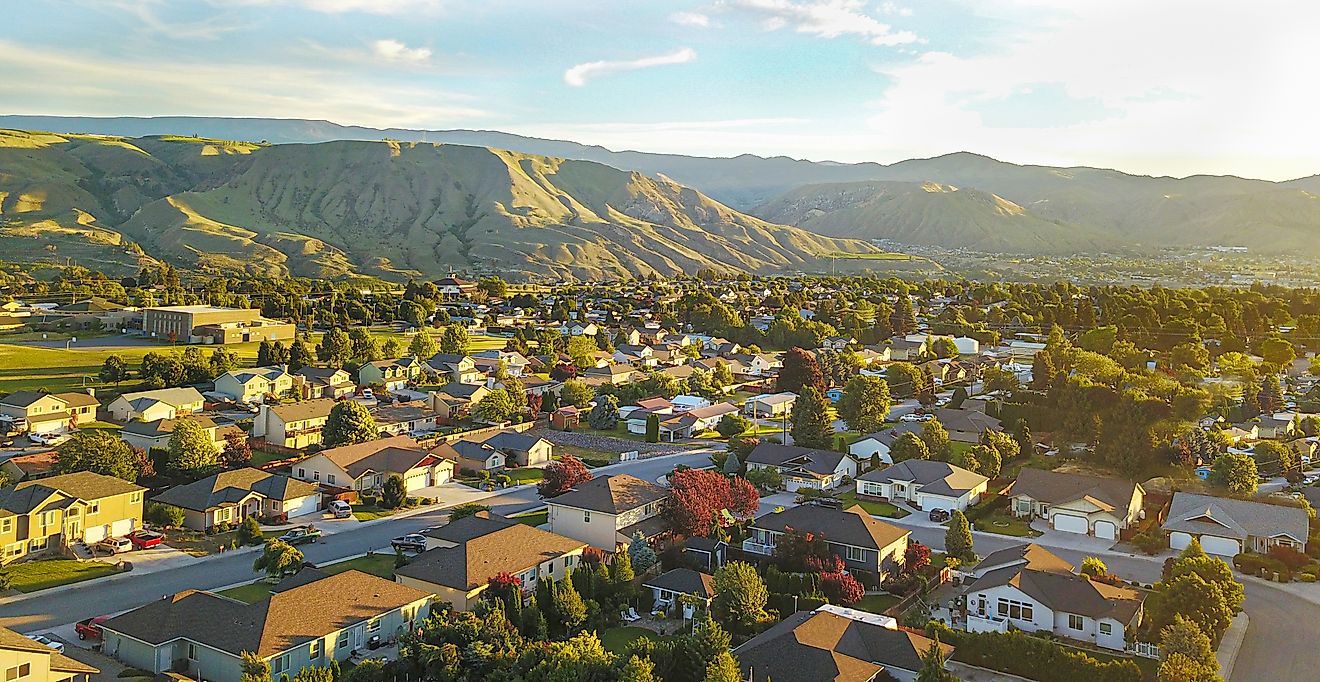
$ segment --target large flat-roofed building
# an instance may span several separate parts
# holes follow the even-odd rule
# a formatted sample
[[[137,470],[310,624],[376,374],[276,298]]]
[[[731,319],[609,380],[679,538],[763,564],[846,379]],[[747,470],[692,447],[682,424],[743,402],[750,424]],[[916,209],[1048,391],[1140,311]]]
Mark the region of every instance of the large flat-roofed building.
[[[292,339],[297,331],[294,324],[262,317],[259,310],[223,308],[203,305],[146,308],[143,313],[143,330],[146,335],[163,339],[172,337],[179,342],[221,344]]]

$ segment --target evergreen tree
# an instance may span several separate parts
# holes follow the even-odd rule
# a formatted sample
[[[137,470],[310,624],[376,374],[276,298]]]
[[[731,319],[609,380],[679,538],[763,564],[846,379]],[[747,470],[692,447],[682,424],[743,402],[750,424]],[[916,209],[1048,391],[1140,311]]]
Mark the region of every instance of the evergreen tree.
[[[377,439],[379,435],[379,430],[371,414],[359,402],[346,400],[337,403],[332,407],[323,430],[323,444],[327,448],[366,442]]]
[[[306,344],[302,339],[295,339],[290,345],[288,353],[288,363],[290,371],[295,372],[305,367],[313,365],[314,360],[313,356]]]
[[[971,562],[975,557],[973,545],[974,541],[967,519],[963,511],[954,509],[945,534],[945,549],[947,554],[960,559],[965,562]]]
[[[828,412],[828,402],[821,391],[812,386],[805,386],[797,399],[793,404],[790,418],[792,425],[790,433],[796,446],[821,449],[831,449],[834,439],[834,431]]]
[[[894,306],[894,310],[890,318],[890,325],[892,333],[896,335],[904,335],[909,334],[916,330],[916,317],[911,298],[905,294],[899,297]]]

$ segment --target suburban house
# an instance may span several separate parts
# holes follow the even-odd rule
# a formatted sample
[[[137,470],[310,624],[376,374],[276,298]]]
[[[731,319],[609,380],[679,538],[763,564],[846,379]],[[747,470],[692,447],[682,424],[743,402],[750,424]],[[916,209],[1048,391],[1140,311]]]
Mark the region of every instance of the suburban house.
[[[944,427],[949,434],[950,440],[955,441],[974,444],[979,442],[982,432],[987,429],[994,431],[1002,431],[1001,420],[989,416],[977,410],[952,408],[935,409],[935,417]]]
[[[914,362],[925,356],[928,351],[927,343],[925,339],[914,341],[903,338],[896,338],[891,340],[887,348],[891,360],[900,361]]]
[[[833,451],[798,447],[763,441],[752,450],[747,460],[748,469],[769,468],[778,470],[784,479],[786,489],[790,492],[803,488],[830,490],[842,484],[844,477],[857,477],[857,462],[849,455]]]
[[[58,549],[80,542],[92,544],[110,537],[124,537],[140,525],[143,515],[143,493],[146,489],[118,478],[90,472],[78,472],[23,482],[0,490],[0,545],[3,549],[3,564],[52,549]]]
[[[797,612],[732,650],[747,682],[866,682],[891,679],[901,682],[914,682],[924,666],[923,656],[935,642],[913,631],[899,628],[896,620],[890,617],[831,605],[823,605],[813,612]],[[940,647],[946,660],[952,655],[954,647],[941,642]]]
[[[403,479],[405,490],[411,493],[418,489],[442,484],[452,479],[454,470],[453,463],[425,451],[411,437],[396,436],[363,443],[328,449],[294,463],[292,467],[295,479],[362,491],[380,489],[389,477],[397,475]]]
[[[431,357],[426,364],[430,367],[432,372],[442,377],[448,378],[450,382],[460,384],[479,384],[485,380],[485,373],[476,368],[474,360],[470,356],[455,354],[440,353]]]
[[[918,422],[899,422],[883,431],[863,436],[849,445],[849,453],[859,461],[867,461],[873,456],[878,455],[879,460],[884,463],[892,463],[890,451],[894,443],[902,434],[910,432],[920,434],[922,425]]]
[[[468,404],[475,404],[490,393],[490,389],[482,383],[470,384],[451,382],[436,390],[436,394],[442,397],[451,399]]]
[[[46,645],[6,628],[0,628],[0,668],[5,669],[5,679],[14,682],[89,682],[92,675],[99,674],[99,670],[56,651]]]
[[[322,443],[322,432],[330,413],[336,402],[328,397],[298,402],[275,405],[262,404],[254,419],[251,434],[255,437],[285,448],[301,449]]]
[[[498,349],[492,349],[477,352],[472,355],[475,364],[481,361],[494,361],[497,367],[501,362],[508,376],[522,378],[527,374],[528,358],[518,352]]]
[[[743,413],[753,418],[771,418],[782,417],[790,413],[797,396],[794,392],[781,392],[780,393],[762,394],[750,397],[744,402]]]
[[[408,564],[395,570],[395,580],[404,585],[435,594],[438,601],[447,602],[456,610],[468,610],[479,601],[491,578],[501,573],[507,573],[519,579],[525,592],[534,590],[539,579],[562,580],[578,562],[587,544],[483,511],[476,514],[424,532],[427,538],[427,550],[409,560]]]
[[[391,392],[404,387],[411,381],[418,379],[424,372],[423,363],[416,358],[410,357],[396,359],[373,361],[363,364],[358,371],[357,383],[364,386],[381,385]]]
[[[271,366],[225,372],[214,380],[215,392],[224,395],[237,402],[264,403],[266,396],[283,397],[287,396],[295,385],[295,376],[286,371],[285,367]]]
[[[52,475],[57,464],[58,454],[56,450],[42,450],[16,455],[0,462],[0,470],[7,476],[7,480],[17,483],[28,480],[32,480]]]
[[[859,476],[856,481],[856,489],[859,497],[868,497],[907,502],[922,510],[938,509],[963,511],[977,503],[988,487],[989,478],[960,467],[942,461],[911,459],[880,469],[867,472]]]
[[[295,371],[295,376],[301,380],[301,390],[303,399],[328,398],[334,399],[354,395],[357,387],[350,374],[342,369],[334,368],[325,368],[308,366]]]
[[[173,487],[152,498],[152,501],[177,507],[184,511],[185,526],[198,531],[205,531],[219,524],[236,524],[251,516],[260,519],[289,519],[320,512],[321,493],[318,485],[249,467],[215,474],[192,483]]]
[[[749,357],[745,362],[747,374],[762,376],[776,374],[782,366],[782,361],[779,356],[771,354],[757,354]]]
[[[1185,548],[1194,536],[1198,538],[1204,551],[1210,554],[1228,557],[1247,551],[1263,553],[1276,546],[1290,547],[1305,553],[1308,539],[1308,515],[1302,508],[1180,492],[1175,492],[1165,521],[1162,528],[1169,533],[1170,548],[1177,550]]]
[[[227,434],[234,433],[241,434],[246,440],[246,434],[241,427],[231,424],[220,428],[209,416],[193,415],[175,419],[162,419],[150,422],[132,421],[124,425],[120,432],[120,437],[131,446],[145,450],[167,448],[175,427],[180,421],[192,421],[198,424],[205,432],[218,453],[225,447]]]
[[[205,679],[211,682],[241,682],[243,653],[252,653],[269,664],[272,675],[294,677],[304,668],[328,666],[331,661],[345,661],[356,652],[365,652],[373,639],[385,640],[414,629],[428,616],[432,594],[356,570],[351,570],[306,582],[301,573],[286,580],[303,582],[283,591],[278,584],[270,596],[250,604],[206,591],[186,590],[103,621],[103,652],[131,667],[177,679]]]
[[[421,401],[373,407],[370,411],[381,435],[402,435],[419,434],[436,430],[441,416]]]
[[[187,414],[202,411],[204,403],[203,396],[193,387],[178,387],[152,390],[123,394],[110,403],[106,408],[113,420],[123,423],[136,419],[147,421],[154,421],[158,419],[173,419],[182,414]]]
[[[9,423],[21,431],[41,434],[67,431],[79,422],[85,423],[95,420],[96,411],[100,404],[91,394],[72,392],[54,394],[34,391],[17,391],[0,399],[0,421]]]
[[[596,379],[598,383],[624,384],[632,381],[635,375],[641,376],[635,369],[628,365],[608,363],[604,366],[588,368],[582,372],[581,378],[585,380],[590,379]]]
[[[471,475],[479,471],[497,472],[503,470],[506,465],[506,458],[505,454],[485,443],[463,440],[460,440],[447,443],[440,443],[429,452],[443,459],[453,462],[460,474],[465,475]]]
[[[737,414],[739,410],[735,405],[727,402],[721,402],[709,406],[691,409],[668,417],[662,420],[659,425],[660,439],[671,441],[681,438],[691,438],[715,428],[725,415]]]
[[[1045,519],[1054,530],[1091,535],[1101,538],[1117,540],[1123,530],[1135,525],[1141,517],[1146,491],[1138,484],[1120,479],[1059,472],[1024,467],[1006,493],[1010,499],[1010,508],[1015,516]]]
[[[824,536],[831,552],[840,557],[850,571],[865,570],[881,580],[902,562],[911,531],[873,518],[857,505],[843,511],[809,503],[759,516],[750,527],[750,536],[743,544],[743,551],[752,555],[772,556],[779,537],[790,530]]]
[[[503,453],[507,464],[513,466],[532,466],[548,463],[553,459],[554,445],[549,440],[520,431],[506,429],[484,437],[479,436],[471,437]]]
[[[653,598],[652,610],[676,614],[681,607],[683,617],[689,619],[693,617],[695,610],[694,605],[681,603],[682,596],[701,604],[704,609],[708,609],[715,595],[712,575],[681,566],[644,581],[641,588],[651,590]]]
[[[647,540],[663,533],[668,528],[660,516],[663,500],[668,496],[668,490],[658,485],[627,474],[617,474],[610,476],[602,476],[579,484],[569,491],[546,501],[551,532],[583,541],[595,547],[609,551],[629,544],[633,535],[640,531]]]
[[[711,400],[702,396],[690,395],[676,395],[669,401],[675,413],[686,412],[695,409],[712,406]]]
[[[1007,632],[1011,628],[1030,632],[1045,631],[1061,637],[1088,642],[1107,649],[1122,651],[1126,649],[1125,634],[1142,623],[1145,593],[1125,587],[1112,586],[1074,573],[1072,565],[1041,547],[1030,544],[1000,550],[985,557],[973,570],[973,580],[964,590],[967,608],[967,630],[977,632]]]

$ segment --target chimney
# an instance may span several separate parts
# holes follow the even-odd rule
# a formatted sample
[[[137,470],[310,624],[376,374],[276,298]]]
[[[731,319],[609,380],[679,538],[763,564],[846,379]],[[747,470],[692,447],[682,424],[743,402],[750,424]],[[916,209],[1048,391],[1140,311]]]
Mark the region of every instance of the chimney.
[[[85,390],[88,395],[94,398],[96,397],[96,389],[93,387],[87,387]]]

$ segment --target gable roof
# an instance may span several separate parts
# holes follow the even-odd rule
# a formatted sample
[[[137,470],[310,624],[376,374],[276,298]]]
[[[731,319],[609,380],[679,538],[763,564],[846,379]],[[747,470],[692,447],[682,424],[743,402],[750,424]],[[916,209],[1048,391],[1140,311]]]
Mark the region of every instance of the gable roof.
[[[485,444],[500,450],[519,452],[526,452],[543,442],[549,443],[546,439],[521,432],[510,430],[502,430],[484,439]]]
[[[747,460],[748,464],[760,464],[773,466],[783,469],[793,469],[822,476],[833,474],[846,454],[840,452],[807,448],[763,441],[750,452]]]
[[[548,504],[602,512],[617,515],[664,499],[668,493],[667,489],[660,486],[627,474],[597,477],[575,486],[570,490],[549,500]]]
[[[950,432],[979,433],[987,428],[996,431],[1001,430],[1001,421],[984,413],[975,410],[955,408],[943,408],[935,410],[935,418]]]
[[[218,427],[211,418],[201,415],[189,415],[176,419],[159,419],[151,422],[133,421],[124,425],[120,432],[147,437],[158,437],[168,434],[172,434],[177,424],[181,421],[193,421],[205,430]]]
[[[335,399],[327,398],[316,399],[285,403],[267,408],[286,423],[291,422],[322,418],[327,418],[336,403]]]
[[[408,564],[396,570],[395,574],[464,591],[469,591],[485,585],[490,578],[502,572],[516,574],[569,553],[586,548],[585,543],[493,515],[467,517],[427,532],[428,536],[458,543],[453,546],[429,549],[410,560]]]
[[[369,471],[397,473],[402,474],[413,468],[425,465],[427,459],[433,456],[419,446],[415,440],[407,436],[396,436],[357,444],[342,446],[321,451],[317,456],[323,456],[355,479]]]
[[[10,394],[0,400],[0,404],[8,405],[16,407],[26,408],[39,400],[48,396],[62,401],[62,399],[52,394],[40,391],[20,390]]]
[[[1175,491],[1166,520],[1162,527],[1167,530],[1234,538],[1245,541],[1249,536],[1272,537],[1285,534],[1299,542],[1304,542],[1308,536],[1308,515],[1302,508],[1180,492]]]
[[[763,515],[755,520],[751,527],[783,533],[789,528],[822,535],[831,542],[878,550],[888,547],[909,534],[909,530],[875,519],[858,506],[843,510],[809,504],[806,504]]]
[[[203,397],[194,387],[185,387],[167,388],[123,394],[117,400],[124,400],[131,404],[140,399],[147,399],[164,403],[176,407],[184,405],[203,402]]]
[[[910,459],[882,469],[869,471],[857,478],[873,482],[910,481],[920,485],[921,492],[952,497],[958,497],[986,483],[989,479],[984,476],[946,462],[931,460]]]
[[[158,502],[196,511],[204,511],[225,505],[237,503],[254,491],[264,498],[285,501],[318,494],[319,485],[248,467],[235,470],[222,472],[185,485],[172,487],[151,499]]]
[[[90,501],[116,495],[142,491],[147,489],[116,477],[85,471],[66,474],[19,483],[14,489],[21,491],[31,488],[46,488],[58,491],[77,498]]]
[[[271,595],[255,603],[247,604],[208,592],[189,590],[151,603],[107,620],[101,625],[107,630],[120,633],[154,645],[160,645],[178,638],[185,638],[237,656],[246,650],[267,657],[426,598],[428,593],[359,571],[350,570]]]
[[[644,582],[642,586],[649,588],[656,588],[694,596],[705,599],[713,598],[715,594],[713,583],[713,576],[686,567],[672,569]]]
[[[1032,560],[1004,566],[982,574],[966,590],[967,594],[1001,586],[1014,587],[1051,610],[1083,615],[1095,618],[1111,618],[1125,624],[1129,623],[1139,610],[1145,598],[1143,593],[1124,587],[1118,587],[1093,581],[1087,577],[1058,569],[1058,563],[1063,560],[1040,548],[1023,553]]]
[[[1121,515],[1125,516],[1133,497],[1141,487],[1136,483],[1116,478],[1091,476],[1023,467],[1007,494],[1011,496],[1023,495],[1029,498],[1054,505],[1085,499],[1106,511],[1124,510]]]
[[[934,642],[920,634],[826,610],[798,612],[736,648],[733,653],[752,682],[763,682],[772,679],[776,682],[868,682],[887,667],[916,672],[922,669],[921,655]],[[955,648],[942,642],[941,647],[947,657]]]

